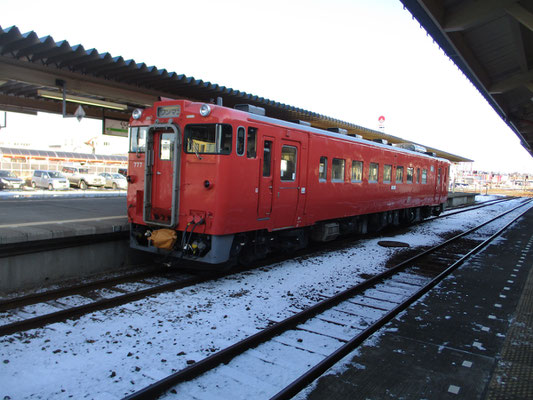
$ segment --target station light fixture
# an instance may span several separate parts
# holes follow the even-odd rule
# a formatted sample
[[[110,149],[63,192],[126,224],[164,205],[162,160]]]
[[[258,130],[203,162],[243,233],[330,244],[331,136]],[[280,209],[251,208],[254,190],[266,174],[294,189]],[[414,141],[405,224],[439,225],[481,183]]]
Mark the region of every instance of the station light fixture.
[[[81,104],[106,108],[118,110],[125,110],[128,108],[127,105],[116,103],[85,97],[66,94],[65,99],[66,101]],[[38,95],[42,97],[52,99],[59,100],[63,100],[63,93],[43,90],[38,90]]]

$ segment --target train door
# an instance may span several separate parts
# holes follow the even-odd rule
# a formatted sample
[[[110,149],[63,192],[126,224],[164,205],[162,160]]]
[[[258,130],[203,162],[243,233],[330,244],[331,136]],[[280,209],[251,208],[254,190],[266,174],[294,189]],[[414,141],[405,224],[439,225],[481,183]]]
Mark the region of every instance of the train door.
[[[146,156],[144,210],[143,217],[147,224],[169,227],[175,227],[178,221],[179,191],[179,175],[181,160],[181,151],[179,130],[176,126],[169,124],[167,125],[155,125],[148,130]]]
[[[273,154],[275,141],[275,137],[263,136],[262,143],[262,149],[263,153],[261,158],[262,162],[260,165],[261,170],[259,175],[258,202],[258,208],[257,212],[259,220],[269,219],[271,214],[272,208],[273,186],[273,167],[274,159]]]
[[[279,161],[275,161],[274,191],[272,211],[273,221],[272,225],[274,229],[279,229],[297,226],[301,216],[301,211],[299,207],[301,185],[300,183],[304,178],[301,171],[302,159],[302,143],[296,140],[282,139],[278,144]]]

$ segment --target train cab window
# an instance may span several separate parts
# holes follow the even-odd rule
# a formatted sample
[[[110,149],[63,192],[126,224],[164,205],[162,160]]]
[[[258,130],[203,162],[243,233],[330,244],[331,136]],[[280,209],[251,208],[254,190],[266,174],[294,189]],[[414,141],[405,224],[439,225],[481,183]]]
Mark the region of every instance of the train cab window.
[[[168,133],[161,133],[159,156],[161,160],[172,160],[174,151],[174,143],[176,135],[172,132]]]
[[[419,184],[420,184],[420,168],[417,168],[417,174],[416,183]]]
[[[427,171],[428,170],[424,169],[422,171],[422,184],[427,184]]]
[[[244,155],[245,143],[245,131],[244,127],[238,127],[237,131],[236,144],[236,151],[237,155],[241,156]]]
[[[344,182],[345,172],[345,160],[343,159],[339,159],[333,158],[332,163],[332,173],[331,178],[332,182]]]
[[[410,167],[408,167],[407,170],[407,182],[408,184],[412,184],[413,183],[414,173],[414,168]]]
[[[146,135],[149,127],[130,127],[130,152],[137,153],[144,153],[146,148]]]
[[[263,176],[268,178],[271,174],[271,170],[272,150],[272,141],[265,140],[264,145],[263,167]]]
[[[280,167],[280,175],[281,181],[296,181],[297,152],[297,148],[292,146],[288,146],[284,145],[282,148]]]
[[[352,161],[351,176],[351,181],[354,182],[362,182],[363,165],[363,161]]]
[[[199,154],[230,154],[232,149],[232,126],[227,124],[196,124],[194,125],[187,125],[185,128],[185,134],[184,147],[186,153]]]
[[[392,165],[384,165],[383,179],[383,183],[391,183],[392,177]]]
[[[327,157],[323,156],[321,158],[320,156],[319,169],[319,181],[322,182],[326,182],[327,180]]]
[[[369,168],[369,182],[375,183],[378,182],[379,170],[379,164],[377,163],[370,163]]]
[[[404,167],[402,166],[397,166],[396,171],[396,183],[403,183]]]
[[[250,127],[248,128],[247,139],[247,158],[256,158],[257,136],[257,128]]]

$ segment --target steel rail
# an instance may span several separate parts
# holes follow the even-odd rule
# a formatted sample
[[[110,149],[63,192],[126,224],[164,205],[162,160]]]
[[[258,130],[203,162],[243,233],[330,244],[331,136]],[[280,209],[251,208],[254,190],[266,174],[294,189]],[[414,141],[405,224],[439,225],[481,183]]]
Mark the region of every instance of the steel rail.
[[[529,203],[529,200],[489,220],[438,245],[410,258],[383,272],[359,284],[345,290],[314,305],[282,321],[276,323],[265,329],[207,357],[140,390],[123,398],[123,400],[150,400],[156,398],[167,390],[180,383],[191,380],[223,363],[228,362],[245,351],[258,345],[294,327],[324,311],[333,307],[356,294],[374,286],[389,277],[404,270],[411,263],[467,235]]]
[[[0,300],[0,311],[4,311],[15,308],[46,301],[82,292],[88,292],[92,290],[113,286],[119,284],[152,277],[159,271],[166,273],[169,271],[162,271],[162,266],[144,266],[147,270],[114,277],[101,279],[69,286],[36,293],[32,293],[27,295]]]
[[[471,206],[457,207],[451,208],[448,210],[452,211],[444,215],[437,216],[420,221],[421,222],[429,222],[434,220],[448,217],[454,215],[474,210],[501,203],[501,202],[505,202],[517,199],[518,198],[507,198],[503,199],[494,200],[489,202],[485,202],[481,204]],[[457,210],[453,212],[452,210]],[[455,209],[459,208],[458,210]]]
[[[175,290],[212,280],[214,275],[207,276],[197,276],[180,281],[172,282],[141,290],[113,297],[100,300],[87,304],[58,311],[48,314],[7,324],[0,326],[0,335],[7,335],[32,329],[41,327],[48,324],[75,318],[91,312],[99,311],[118,306],[144,298],[151,295],[167,291]]]
[[[364,342],[369,337],[427,293],[453,272],[467,260],[478,253],[500,235],[526,213],[529,209],[523,212],[487,239],[478,245],[448,267],[419,290],[403,302],[388,312],[366,329],[346,343],[334,352],[283,389],[269,400],[281,400],[290,399],[319,377],[334,365]]]

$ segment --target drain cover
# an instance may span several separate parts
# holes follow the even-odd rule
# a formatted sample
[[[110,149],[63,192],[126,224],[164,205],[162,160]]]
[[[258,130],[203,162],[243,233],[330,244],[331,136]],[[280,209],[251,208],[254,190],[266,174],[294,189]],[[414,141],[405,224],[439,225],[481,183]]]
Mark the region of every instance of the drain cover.
[[[378,244],[379,245],[383,247],[410,247],[408,243],[396,241],[379,241]]]

